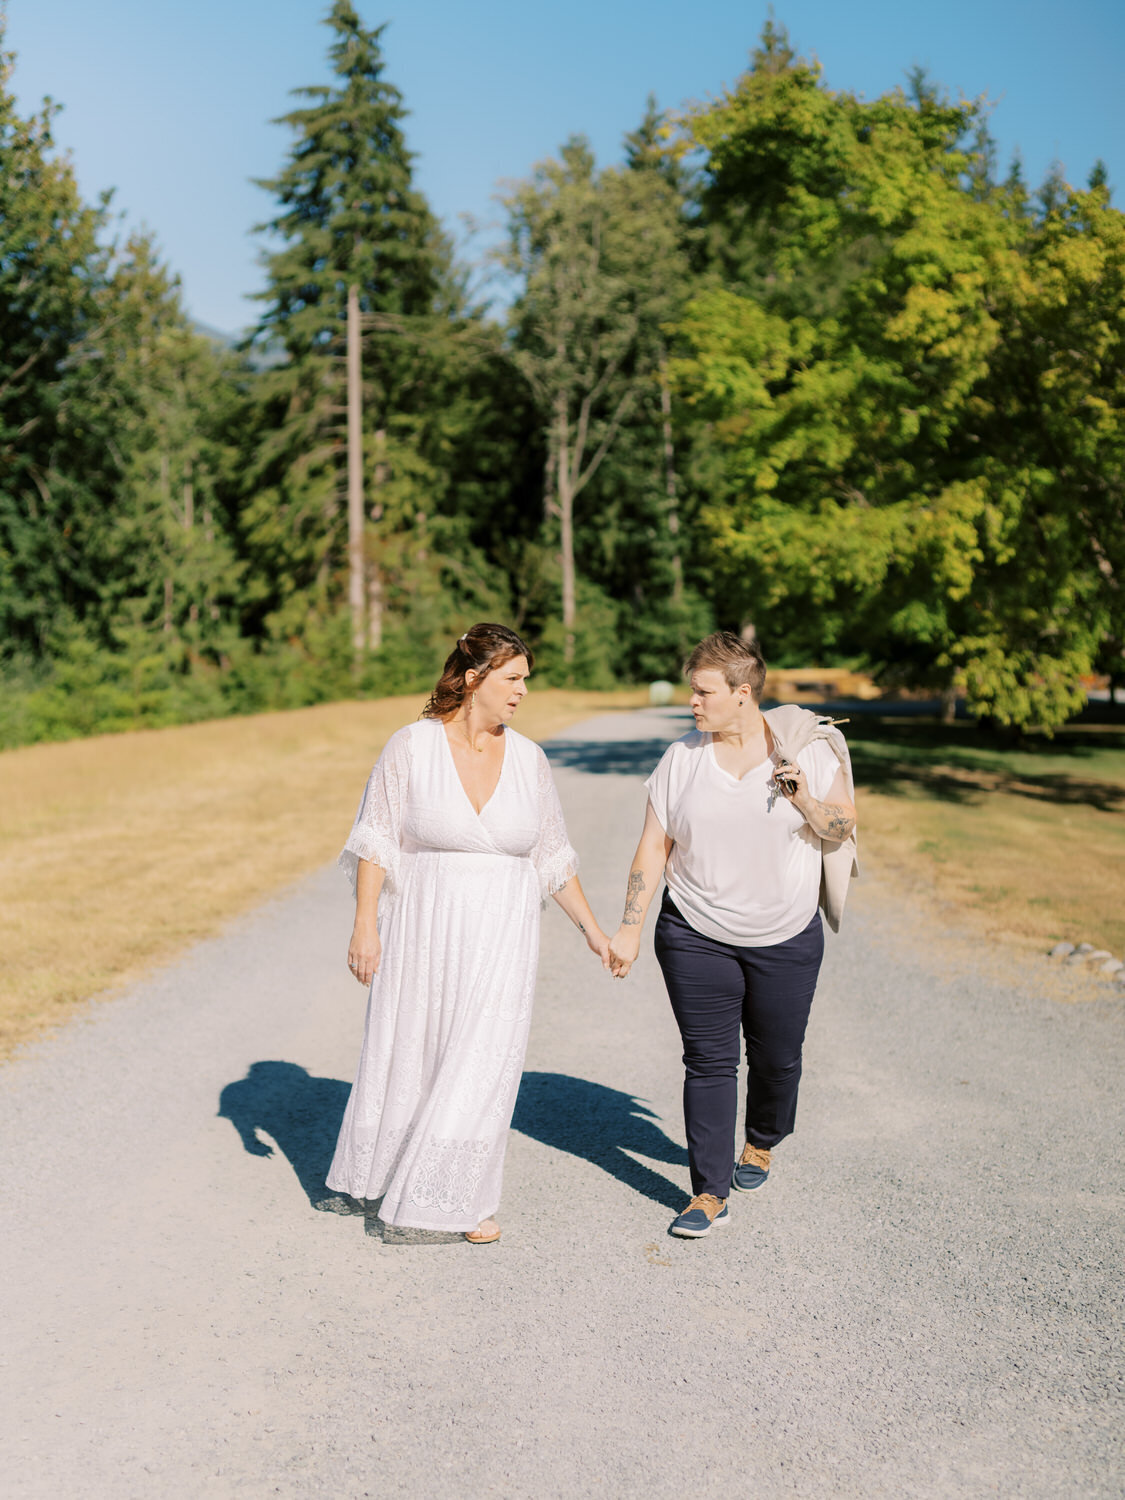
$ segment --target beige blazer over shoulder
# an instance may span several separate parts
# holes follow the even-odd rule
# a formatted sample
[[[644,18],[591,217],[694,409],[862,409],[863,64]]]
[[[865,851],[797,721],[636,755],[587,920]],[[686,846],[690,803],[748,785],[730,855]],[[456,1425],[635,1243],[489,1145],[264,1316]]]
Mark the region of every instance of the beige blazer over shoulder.
[[[830,718],[799,706],[790,704],[763,711],[763,716],[769,726],[777,753],[793,762],[801,750],[815,739],[826,739],[844,770],[849,799],[854,803],[855,791],[849,751],[843,735]],[[819,903],[833,932],[838,933],[851,879],[859,874],[855,829],[844,841],[821,840],[822,870]]]

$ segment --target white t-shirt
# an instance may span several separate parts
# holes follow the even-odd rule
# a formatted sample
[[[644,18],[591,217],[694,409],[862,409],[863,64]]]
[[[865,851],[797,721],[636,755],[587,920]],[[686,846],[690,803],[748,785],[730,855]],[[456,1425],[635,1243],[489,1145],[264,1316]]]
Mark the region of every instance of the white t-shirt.
[[[808,925],[817,908],[822,864],[821,841],[774,783],[775,758],[766,759],[739,780],[718,765],[709,732],[692,731],[670,746],[645,784],[656,816],[673,843],[665,874],[672,900],[689,924],[703,935],[739,946],[772,946],[796,935]],[[812,741],[797,757],[812,796],[825,798],[841,765],[824,739]]]

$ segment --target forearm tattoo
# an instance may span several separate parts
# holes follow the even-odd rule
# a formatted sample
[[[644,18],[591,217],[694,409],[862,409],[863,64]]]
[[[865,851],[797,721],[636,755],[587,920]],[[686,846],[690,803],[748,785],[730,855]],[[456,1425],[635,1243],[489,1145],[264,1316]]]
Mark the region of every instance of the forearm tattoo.
[[[834,841],[842,841],[848,837],[855,825],[855,818],[845,812],[843,806],[818,801],[817,809],[823,824],[824,831],[822,836]]]
[[[622,925],[639,925],[643,919],[643,914],[640,904],[640,897],[645,888],[644,875],[639,871],[635,870],[630,872],[628,880],[627,898],[623,918]]]

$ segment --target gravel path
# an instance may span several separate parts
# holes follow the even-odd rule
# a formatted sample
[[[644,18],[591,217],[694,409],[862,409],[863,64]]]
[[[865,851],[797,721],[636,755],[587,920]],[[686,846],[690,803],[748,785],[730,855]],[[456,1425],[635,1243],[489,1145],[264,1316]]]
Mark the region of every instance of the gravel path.
[[[537,1015],[509,1153],[500,1246],[384,1241],[357,1220],[313,1212],[358,1050],[364,998],[343,970],[350,915],[342,877],[328,869],[0,1071],[0,1161],[6,1217],[0,1287],[3,1317],[0,1472],[10,1500],[229,1497],[677,1497],[709,1493],[755,1497],[1119,1497],[1125,1490],[1121,1390],[1121,1001],[1065,1005],[1044,996],[1033,968],[979,970],[968,950],[870,876],[854,887],[843,932],[830,946],[809,1035],[798,1133],[778,1151],[768,1187],[732,1203],[733,1226],[698,1243],[666,1236],[687,1189],[676,1035],[650,946],[625,984],[602,975],[555,907],[546,914]],[[588,893],[607,925],[616,915],[644,804],[640,776],[685,724],[672,710],[592,720],[552,750]]]

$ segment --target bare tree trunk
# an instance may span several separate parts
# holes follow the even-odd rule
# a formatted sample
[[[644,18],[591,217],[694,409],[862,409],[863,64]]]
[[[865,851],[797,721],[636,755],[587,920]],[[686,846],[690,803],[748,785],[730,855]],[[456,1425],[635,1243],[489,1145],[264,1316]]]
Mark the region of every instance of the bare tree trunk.
[[[556,480],[557,456],[552,442],[548,448],[548,452],[544,468],[543,487],[543,508],[544,520],[548,522],[555,516],[557,509],[556,492]]]
[[[680,519],[678,513],[677,478],[676,474],[671,415],[671,395],[667,369],[667,359],[665,351],[661,350],[659,363],[667,519],[668,532],[672,545],[671,567],[673,580],[672,601],[679,605],[683,595],[683,568],[679,545]]]
[[[194,501],[193,468],[191,459],[186,459],[184,469],[183,499],[184,529],[190,532],[194,524]]]
[[[576,609],[576,587],[573,530],[573,497],[568,436],[566,394],[561,392],[556,397],[557,450],[556,472],[560,530],[562,580],[562,618],[564,630],[564,660],[568,666],[573,663],[575,651]]]
[[[949,685],[942,690],[941,697],[941,723],[946,724],[954,724],[956,717],[956,710],[957,698],[955,686]]]
[[[163,628],[164,632],[170,632],[173,627],[172,613],[174,592],[173,580],[170,576],[166,576],[164,582],[164,607]]]
[[[384,604],[382,579],[380,570],[373,565],[368,572],[367,585],[368,628],[367,635],[368,648],[372,651],[376,651],[382,646],[383,632],[383,614]]]
[[[352,625],[352,643],[357,666],[362,656],[365,644],[364,615],[365,602],[364,557],[364,532],[360,326],[358,288],[354,284],[348,287],[347,308],[347,444],[349,601]]]
[[[371,558],[368,568],[367,595],[368,613],[368,625],[367,632],[369,648],[374,651],[381,647],[383,639],[384,598],[382,577],[377,554]],[[377,496],[387,478],[387,467],[384,456],[386,436],[385,429],[380,428],[375,434],[376,453],[377,457],[374,473],[374,484]],[[383,505],[377,500],[371,507],[370,520],[376,523],[383,517]]]

